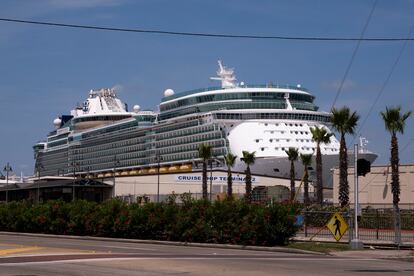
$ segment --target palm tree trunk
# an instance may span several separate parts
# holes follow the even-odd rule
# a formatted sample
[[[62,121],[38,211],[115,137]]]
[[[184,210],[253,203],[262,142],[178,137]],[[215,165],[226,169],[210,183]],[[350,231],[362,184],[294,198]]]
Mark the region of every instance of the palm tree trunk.
[[[401,227],[400,218],[400,212],[399,207],[400,195],[399,172],[399,163],[398,144],[398,140],[395,133],[393,133],[391,139],[391,159],[392,177],[391,188],[393,196],[394,217],[395,227],[395,241],[398,246],[401,242],[400,231]]]
[[[246,174],[246,185],[245,189],[246,189],[245,199],[247,203],[251,203],[251,194],[252,190],[251,173],[250,168],[248,165],[245,172]]]
[[[348,178],[348,171],[347,173],[348,165],[348,160],[346,143],[345,138],[345,134],[341,132],[340,151],[340,155],[339,157],[340,161],[340,165],[339,169],[340,169],[339,195],[339,199],[341,206],[342,207],[343,207],[349,203],[349,186],[347,176]]]
[[[317,181],[316,185],[317,189],[316,188],[317,203],[322,204],[323,202],[323,191],[322,172],[322,159],[320,147],[320,143],[318,143],[317,146],[316,162],[317,176]]]
[[[303,179],[304,183],[304,202],[305,206],[308,206],[309,204],[309,188],[308,181],[309,177],[308,174],[308,170],[306,166],[305,167],[305,174]]]
[[[295,174],[294,163],[295,162],[291,161],[290,176],[290,201],[293,202],[295,197]]]
[[[207,160],[204,160],[203,163],[202,180],[202,196],[204,200],[206,200],[208,199],[207,194]]]
[[[232,198],[232,172],[230,167],[229,166],[227,173],[227,197],[230,201]]]

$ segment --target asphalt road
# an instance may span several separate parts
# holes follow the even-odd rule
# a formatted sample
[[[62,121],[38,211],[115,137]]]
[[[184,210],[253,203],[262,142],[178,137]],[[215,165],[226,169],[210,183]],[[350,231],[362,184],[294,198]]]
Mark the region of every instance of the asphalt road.
[[[179,275],[183,274],[188,275],[301,275],[414,275],[414,262],[398,260],[392,260],[370,257],[348,255],[344,257],[307,254],[300,254],[227,249],[133,243],[123,242],[41,237],[29,237],[10,234],[0,234],[0,275],[97,275]]]

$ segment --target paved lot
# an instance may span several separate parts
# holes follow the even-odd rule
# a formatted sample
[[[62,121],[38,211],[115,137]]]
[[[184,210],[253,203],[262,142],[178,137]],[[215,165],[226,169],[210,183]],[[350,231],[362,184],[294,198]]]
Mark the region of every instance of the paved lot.
[[[42,237],[30,237],[0,234],[0,275],[150,275],[302,275],[414,275],[414,262],[406,261],[399,259],[383,259],[388,257],[403,255],[395,251],[386,253],[382,251],[348,252],[333,256],[240,250],[147,244],[121,242]]]

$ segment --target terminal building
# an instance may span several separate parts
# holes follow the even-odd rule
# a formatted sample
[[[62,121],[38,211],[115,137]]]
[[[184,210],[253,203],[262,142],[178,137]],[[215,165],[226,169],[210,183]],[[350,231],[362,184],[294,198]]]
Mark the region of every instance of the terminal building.
[[[392,205],[393,197],[391,190],[391,166],[385,165],[375,165],[371,167],[371,172],[362,177],[361,175],[358,179],[359,187],[359,203],[363,206],[375,206],[379,207]],[[414,164],[404,164],[399,166],[400,194],[400,203],[401,207],[414,208]],[[333,200],[334,204],[338,204],[339,186],[339,169],[334,169],[333,196]],[[354,203],[354,169],[353,167],[348,170],[349,193],[350,203]]]

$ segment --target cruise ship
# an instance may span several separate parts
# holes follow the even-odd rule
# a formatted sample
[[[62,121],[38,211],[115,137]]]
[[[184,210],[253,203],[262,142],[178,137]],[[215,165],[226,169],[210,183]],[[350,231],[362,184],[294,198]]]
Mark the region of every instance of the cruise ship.
[[[103,178],[130,178],[153,174],[159,169],[160,173],[194,172],[201,170],[201,160],[197,152],[201,143],[212,145],[214,160],[212,167],[225,169],[224,155],[230,152],[241,158],[243,151],[256,152],[256,162],[251,168],[253,174],[278,178],[289,178],[290,163],[285,152],[290,147],[298,148],[301,153],[310,154],[316,152],[316,145],[312,138],[310,128],[317,126],[330,130],[330,113],[319,111],[314,102],[315,97],[300,85],[290,86],[270,83],[262,85],[250,85],[243,82],[238,83],[233,69],[225,67],[220,60],[216,77],[210,78],[221,82],[221,86],[205,88],[176,93],[171,88],[165,91],[157,112],[142,109],[137,105],[133,106],[133,111],[128,111],[127,105],[120,100],[113,89],[91,90],[85,102],[71,111],[70,115],[61,115],[53,121],[55,128],[44,141],[34,144],[35,174],[45,176],[69,176]],[[324,187],[332,188],[331,169],[338,165],[339,141],[333,135],[329,144],[322,145]],[[376,159],[377,155],[361,147],[360,157],[372,162]],[[235,173],[243,173],[246,165],[238,158],[233,169]],[[304,172],[299,160],[296,164],[296,176],[299,180]],[[313,164],[309,169],[312,171],[317,167]]]

